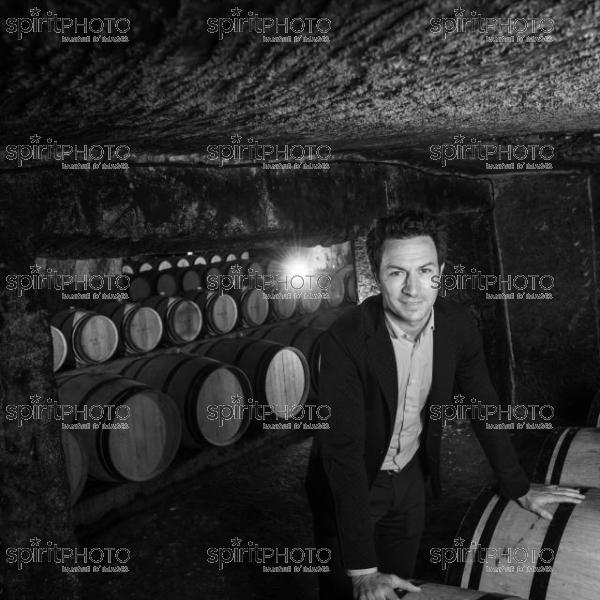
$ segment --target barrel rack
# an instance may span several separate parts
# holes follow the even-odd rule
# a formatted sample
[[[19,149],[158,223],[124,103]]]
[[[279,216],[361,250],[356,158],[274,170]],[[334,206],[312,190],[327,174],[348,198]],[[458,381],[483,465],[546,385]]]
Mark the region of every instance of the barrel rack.
[[[222,447],[210,446],[196,450],[181,448],[172,463],[163,473],[148,481],[142,482],[107,483],[96,481],[89,481],[80,499],[72,508],[75,526],[90,531],[100,526],[104,527],[108,521],[117,520],[124,515],[141,509],[150,502],[157,492],[168,487],[191,478],[206,469],[229,462],[247,453],[272,444],[286,445],[295,441],[299,441],[311,435],[309,430],[270,430],[261,434],[251,428],[245,436],[234,444]],[[186,348],[197,345],[198,340],[185,345],[160,347],[142,355],[121,356],[100,364],[83,366],[59,372],[62,376],[78,373],[119,373],[127,366],[137,360],[142,356],[146,358],[162,354],[185,353]],[[225,338],[232,339],[251,336],[256,331],[264,327],[262,326],[235,330],[225,334],[206,337],[203,341],[210,341]],[[339,309],[320,310],[313,314],[320,315],[339,313]],[[296,323],[300,318],[292,318],[278,323]],[[315,400],[312,390],[308,401]]]

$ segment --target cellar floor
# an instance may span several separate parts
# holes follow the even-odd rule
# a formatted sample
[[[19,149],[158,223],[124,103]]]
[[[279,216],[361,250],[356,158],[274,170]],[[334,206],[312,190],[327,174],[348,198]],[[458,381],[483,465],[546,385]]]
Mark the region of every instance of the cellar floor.
[[[222,569],[207,559],[217,555],[220,548],[231,550],[233,538],[239,538],[241,547],[250,545],[274,548],[305,548],[313,546],[310,515],[304,492],[303,483],[311,440],[300,433],[290,433],[290,437],[277,440],[227,464],[203,472],[194,478],[162,491],[145,509],[94,532],[89,530],[79,535],[79,546],[128,548],[131,553],[128,573],[97,573],[81,575],[85,600],[172,598],[180,600],[282,600],[293,599],[312,600],[317,598],[317,575],[302,573],[263,573],[261,565],[246,562],[225,564]],[[429,499],[425,533],[422,541],[416,575],[420,579],[443,582],[446,573],[430,559],[430,547],[451,547],[459,524],[470,503],[485,484],[494,478],[468,423],[445,429],[443,441],[443,481],[445,492],[441,500]],[[523,464],[530,469],[540,443],[540,436],[530,436],[517,442]]]

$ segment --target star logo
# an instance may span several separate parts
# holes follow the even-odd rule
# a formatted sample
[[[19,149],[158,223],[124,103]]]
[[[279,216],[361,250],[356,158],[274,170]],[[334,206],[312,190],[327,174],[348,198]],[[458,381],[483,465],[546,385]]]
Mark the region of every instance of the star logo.
[[[462,403],[465,398],[465,396],[461,394],[458,394],[453,397],[456,404],[457,403],[462,404]]]
[[[239,264],[235,264],[230,267],[230,271],[232,275],[237,275],[241,274],[242,270],[242,268]]]
[[[233,134],[235,135],[230,136],[231,141],[233,144],[237,144],[241,142],[241,136],[237,134]]]
[[[236,537],[231,539],[231,546],[234,547],[238,547],[240,546],[242,541],[240,538]]]
[[[36,134],[32,136],[31,135],[29,139],[31,144],[35,144],[39,143],[40,139],[41,139],[39,135]]]
[[[241,15],[242,11],[240,8],[236,7],[236,8],[231,9],[230,13],[231,11],[232,16],[237,17],[238,17]]]
[[[30,272],[33,274],[39,274],[42,268],[40,265],[35,264],[30,266]]]
[[[36,17],[39,16],[40,12],[41,12],[39,8],[35,7],[36,8],[30,9],[30,14],[32,17]]]
[[[40,402],[42,398],[41,395],[37,394],[33,394],[35,395],[30,395],[30,400],[32,404],[36,404]]]
[[[454,268],[455,273],[460,273],[461,275],[464,271],[464,269],[465,267],[461,264],[457,264],[459,265],[455,265]]]
[[[231,399],[232,403],[237,405],[242,403],[243,397],[240,395],[236,393],[231,396]]]
[[[30,538],[30,545],[33,547],[37,547],[39,546],[41,541],[39,538],[35,537],[34,538]]]
[[[463,545],[465,541],[462,537],[457,537],[456,539],[455,537],[453,542],[455,547],[459,546],[463,546]]]
[[[456,135],[453,137],[455,145],[456,144],[462,144],[465,138],[465,136],[458,134],[460,135]]]
[[[461,18],[464,15],[465,11],[465,10],[460,7],[455,9],[454,8],[454,13],[457,18]]]

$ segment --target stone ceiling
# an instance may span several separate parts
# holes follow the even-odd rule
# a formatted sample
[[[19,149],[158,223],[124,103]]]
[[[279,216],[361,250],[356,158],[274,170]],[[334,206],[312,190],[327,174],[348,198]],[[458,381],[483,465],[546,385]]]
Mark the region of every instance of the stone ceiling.
[[[549,141],[561,145],[570,161],[597,163],[600,125],[600,0],[501,1],[464,3],[381,0],[370,2],[324,0],[238,3],[142,0],[131,2],[81,0],[77,2],[51,2],[50,7],[60,18],[129,18],[128,43],[65,42],[57,32],[24,33],[21,40],[7,31],[6,18],[29,17],[29,8],[16,1],[3,3],[0,49],[5,67],[1,75],[0,134],[4,144],[26,144],[33,134],[65,144],[126,144],[140,162],[205,162],[207,145],[230,144],[232,135],[266,144],[328,143],[335,156],[425,160],[429,144],[450,143],[455,135],[516,143],[525,140]],[[552,19],[552,42],[491,42],[480,32],[434,33],[431,19],[454,18],[458,8],[481,17],[522,18]],[[261,34],[248,31],[219,35],[209,31],[210,19],[230,18],[237,7],[240,17],[320,18],[322,30],[330,23],[329,42],[264,42]],[[41,15],[51,9],[45,0],[36,3]]]

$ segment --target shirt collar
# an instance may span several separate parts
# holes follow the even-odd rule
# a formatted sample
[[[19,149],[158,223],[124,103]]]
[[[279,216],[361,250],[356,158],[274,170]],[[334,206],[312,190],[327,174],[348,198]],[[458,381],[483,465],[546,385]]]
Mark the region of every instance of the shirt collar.
[[[384,310],[385,320],[388,330],[392,339],[402,338],[414,342],[421,340],[429,331],[433,331],[435,327],[434,309],[432,308],[428,321],[418,336],[414,340],[409,336],[389,317],[388,312]]]

